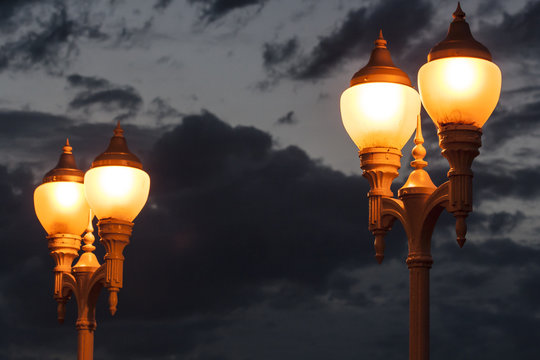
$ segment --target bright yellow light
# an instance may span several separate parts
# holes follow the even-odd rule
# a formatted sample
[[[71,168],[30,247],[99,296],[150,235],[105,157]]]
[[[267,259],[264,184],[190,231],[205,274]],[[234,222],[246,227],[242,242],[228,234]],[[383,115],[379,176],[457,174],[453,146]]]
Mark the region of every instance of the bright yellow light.
[[[87,200],[95,214],[99,219],[106,218],[114,218],[128,221],[132,221],[142,209],[148,197],[150,183],[150,179],[147,173],[142,170],[130,167],[122,166],[100,166],[88,170],[85,175],[85,191]]]
[[[80,190],[76,183],[70,182],[58,182],[54,190],[55,194],[54,195],[58,206],[66,209],[70,209],[74,207],[80,200]]]
[[[388,128],[394,125],[392,120],[397,116],[403,101],[400,87],[388,86],[388,83],[372,83],[368,91],[364,91],[361,96],[357,98],[357,106],[362,109],[364,115],[372,121],[377,123],[377,126]]]
[[[341,97],[341,113],[344,126],[351,137],[360,150],[369,147],[389,147],[401,149],[410,137],[416,126],[416,117],[420,110],[420,99],[418,93],[411,87],[400,84],[384,82],[373,82],[353,86],[344,91]]]
[[[130,168],[122,166],[111,167],[106,167],[106,169],[99,178],[99,185],[104,196],[108,197],[121,198],[129,196],[130,192],[134,191],[133,186],[134,186]]]
[[[438,126],[445,123],[466,124],[474,125],[481,128],[494,110],[500,95],[502,77],[499,68],[493,62],[482,59],[467,57],[450,57],[435,60],[427,63],[420,68],[418,75],[418,82],[420,95],[424,106],[432,119]]]
[[[466,58],[456,58],[455,60],[447,63],[444,69],[444,74],[445,80],[443,83],[447,84],[449,88],[456,92],[467,91],[471,91],[475,83],[475,71],[473,64]]]
[[[34,203],[36,214],[40,222],[48,234],[56,234],[60,233],[80,235],[86,228],[88,220],[89,207],[84,195],[84,185],[80,183],[63,181],[57,182],[47,182],[37,187],[34,193]]]

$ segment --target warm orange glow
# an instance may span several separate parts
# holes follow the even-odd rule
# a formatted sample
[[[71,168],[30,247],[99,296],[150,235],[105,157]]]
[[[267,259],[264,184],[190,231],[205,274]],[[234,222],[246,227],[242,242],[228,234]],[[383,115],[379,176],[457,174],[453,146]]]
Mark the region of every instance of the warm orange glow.
[[[474,125],[481,128],[494,110],[500,95],[502,77],[499,68],[493,63],[483,59],[467,57],[450,57],[435,60],[427,63],[420,68],[418,75],[418,82],[421,99],[424,106],[431,117],[436,124],[444,124],[449,123]]]
[[[90,169],[86,172],[84,180],[85,184],[85,191],[87,200],[95,214],[99,219],[108,218],[114,218],[127,221],[131,221],[137,216],[144,206],[148,198],[150,183],[150,179],[147,173],[142,170],[131,167],[121,166],[101,166]]]
[[[84,195],[84,185],[80,183],[61,181],[59,182],[47,182],[37,187],[34,193],[34,205],[37,217],[48,234],[70,234],[79,235],[84,232],[88,223],[88,215],[90,210]]]
[[[475,70],[473,64],[469,62],[467,58],[457,58],[452,61],[447,63],[445,71],[443,73],[444,79],[443,83],[446,84],[450,90],[459,93],[463,91],[475,91],[474,88],[479,85],[475,82]]]
[[[400,84],[384,82],[373,82],[353,86],[344,91],[341,97],[341,113],[344,126],[352,139],[360,150],[369,147],[389,147],[401,149],[409,139],[416,126],[416,118],[420,110],[420,99],[418,93],[411,87]]]

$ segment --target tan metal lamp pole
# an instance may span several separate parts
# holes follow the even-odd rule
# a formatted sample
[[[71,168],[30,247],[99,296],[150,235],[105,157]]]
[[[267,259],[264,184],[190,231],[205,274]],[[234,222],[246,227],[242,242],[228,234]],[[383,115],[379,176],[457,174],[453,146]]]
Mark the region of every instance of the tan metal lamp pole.
[[[490,52],[472,37],[459,3],[447,37],[433,48],[428,56],[428,62],[418,72],[419,95],[412,87],[408,76],[393,64],[381,31],[367,65],[356,73],[351,80],[351,87],[345,90],[341,98],[341,110],[344,126],[358,147],[364,176],[369,180],[369,228],[375,237],[374,246],[378,263],[382,262],[384,255],[384,237],[396,219],[402,223],[408,239],[408,252],[407,263],[410,274],[410,307],[409,360],[429,360],[429,270],[433,262],[431,252],[431,236],[439,216],[444,209],[455,215],[457,240],[460,247],[464,245],[466,232],[465,218],[472,209],[472,175],[471,166],[481,144],[481,127],[487,120],[498,102],[501,86],[501,71],[491,60]],[[433,184],[428,174],[423,168],[427,166],[420,124],[420,97],[425,108],[437,126],[442,155],[449,161],[448,181],[438,187]],[[411,165],[414,169],[405,184],[398,192],[398,198],[394,198],[390,186],[400,167],[401,150],[416,126],[417,130]]]
[[[63,323],[65,315],[65,305],[71,295],[75,295],[78,307],[78,318],[76,324],[78,332],[78,360],[93,360],[94,332],[96,328],[95,309],[98,296],[103,286],[109,290],[109,307],[111,314],[115,314],[118,301],[117,294],[123,283],[123,251],[129,241],[133,225],[132,221],[144,207],[149,193],[150,180],[148,174],[142,170],[142,165],[139,159],[129,151],[122,130],[118,124],[107,150],[95,159],[90,170],[85,174],[77,168],[71,147],[67,141],[57,166],[46,174],[41,185],[36,188],[34,195],[34,204],[37,217],[48,234],[49,249],[56,265],[54,269],[55,276],[54,297],[58,303],[58,322]],[[92,224],[93,214],[97,215],[100,241],[105,247],[104,264],[100,265],[93,251],[95,250]],[[85,231],[83,252],[75,266],[71,266],[81,247],[81,234]]]

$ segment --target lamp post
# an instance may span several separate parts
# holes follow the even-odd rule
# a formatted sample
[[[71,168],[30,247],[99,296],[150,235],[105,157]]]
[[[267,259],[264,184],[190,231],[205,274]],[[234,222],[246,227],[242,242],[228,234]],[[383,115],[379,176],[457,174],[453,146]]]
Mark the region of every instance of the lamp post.
[[[54,297],[57,301],[58,322],[63,323],[65,315],[65,305],[71,295],[75,295],[78,307],[78,317],[76,323],[78,334],[78,360],[93,360],[94,332],[96,328],[95,307],[100,290],[104,287],[109,290],[109,310],[113,316],[116,311],[118,300],[117,294],[123,283],[123,251],[129,241],[133,225],[132,221],[144,207],[149,193],[150,179],[147,173],[142,170],[142,165],[139,159],[129,151],[121,128],[118,123],[108,148],[93,161],[91,169],[84,173],[77,168],[69,141],[65,145],[57,166],[46,174],[41,185],[36,188],[34,195],[34,204],[37,217],[48,234],[49,250],[55,262]],[[97,215],[100,241],[106,249],[105,262],[101,266],[93,252],[95,249],[92,222],[93,214]],[[81,247],[81,235],[85,230],[83,252],[75,266],[71,266]]]
[[[473,38],[459,3],[446,38],[430,50],[427,63],[418,72],[419,95],[412,87],[408,76],[393,64],[381,31],[368,63],[353,76],[350,87],[341,96],[341,113],[345,128],[358,147],[363,175],[369,182],[369,228],[375,237],[374,245],[377,261],[381,263],[384,256],[384,238],[396,219],[402,223],[408,239],[408,254],[406,262],[410,272],[410,300],[409,360],[429,360],[429,271],[433,262],[431,252],[431,236],[439,216],[444,209],[455,215],[457,240],[460,247],[464,244],[467,227],[465,220],[472,207],[472,175],[471,166],[481,144],[482,126],[488,119],[497,104],[501,87],[501,71],[491,60],[490,52]],[[420,100],[437,127],[441,152],[449,163],[448,181],[436,187],[424,169],[427,165],[420,121]],[[400,167],[401,150],[413,131],[416,125],[415,147],[412,152],[414,159],[410,164],[414,169],[398,193],[398,198],[394,198],[390,186]]]

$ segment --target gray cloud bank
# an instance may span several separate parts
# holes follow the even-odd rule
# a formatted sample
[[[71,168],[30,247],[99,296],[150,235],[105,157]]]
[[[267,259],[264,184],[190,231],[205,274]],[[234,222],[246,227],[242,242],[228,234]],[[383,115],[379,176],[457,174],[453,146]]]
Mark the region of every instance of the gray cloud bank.
[[[153,182],[148,204],[136,221],[133,239],[126,252],[125,287],[120,294],[119,312],[113,320],[106,313],[106,303],[99,304],[96,357],[106,359],[163,359],[176,357],[202,359],[272,358],[274,342],[288,343],[288,338],[302,336],[290,352],[283,351],[283,359],[296,358],[304,352],[314,359],[327,358],[329,348],[334,356],[349,360],[367,354],[401,357],[407,352],[407,270],[403,262],[406,252],[402,229],[397,225],[388,236],[388,254],[382,266],[374,266],[371,234],[367,232],[367,182],[359,177],[344,175],[309,158],[299,147],[274,148],[271,135],[252,127],[230,126],[210,112],[184,116],[180,124],[168,131],[152,133],[134,126],[125,126],[130,146],[144,140],[147,149],[140,154]],[[434,238],[433,303],[433,355],[440,359],[469,359],[473,356],[507,360],[519,348],[522,359],[533,359],[537,351],[536,337],[540,324],[533,314],[539,310],[540,293],[532,286],[540,275],[540,251],[509,240],[523,215],[501,212],[493,216],[476,212],[469,220],[469,229],[486,229],[482,242],[469,241],[461,251],[454,242],[451,217],[443,217]],[[0,190],[4,203],[0,226],[2,242],[9,245],[9,256],[0,264],[2,301],[0,307],[2,329],[0,357],[11,359],[69,359],[75,352],[74,306],[73,299],[65,326],[55,325],[55,305],[50,293],[52,260],[47,259],[46,241],[33,212],[31,199],[35,181],[28,164],[10,170],[0,166]],[[43,139],[58,126],[74,134],[72,143],[77,157],[90,158],[105,147],[111,125],[76,125],[67,118],[49,118],[56,126],[34,127],[40,114],[18,114],[20,126],[9,129],[12,135],[40,133]],[[462,340],[468,351],[449,346],[447,340],[458,329],[467,336]],[[303,318],[308,314],[317,314],[310,324],[331,330],[336,336],[322,337],[325,332],[312,332]],[[72,78],[72,82],[98,88],[102,85],[98,79]],[[245,347],[245,330],[255,335],[256,348]],[[51,160],[52,167],[63,141],[58,137]],[[88,147],[83,139],[90,134],[99,144]],[[261,321],[261,315],[282,318],[282,322]],[[504,181],[491,176],[491,186],[505,186]],[[263,334],[271,331],[277,338],[265,342]],[[478,188],[486,185],[480,174]],[[363,347],[350,347],[360,340]],[[47,140],[41,148],[53,146]],[[225,341],[234,348],[222,348]]]

